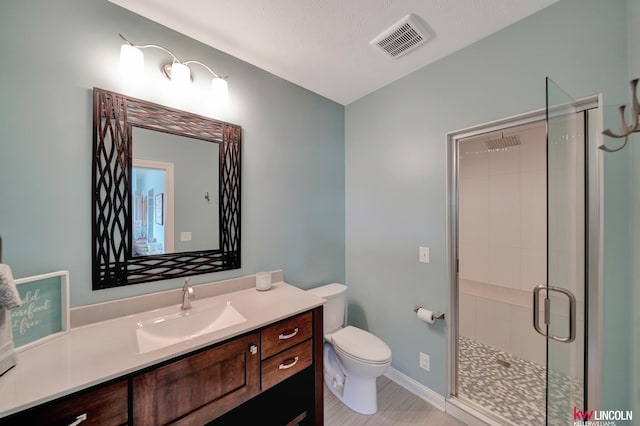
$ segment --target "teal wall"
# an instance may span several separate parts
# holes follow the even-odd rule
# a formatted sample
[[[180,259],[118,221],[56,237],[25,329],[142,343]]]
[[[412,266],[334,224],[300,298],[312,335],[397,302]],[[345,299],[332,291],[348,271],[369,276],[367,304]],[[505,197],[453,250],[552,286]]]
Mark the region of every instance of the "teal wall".
[[[630,142],[631,162],[631,199],[632,205],[631,209],[632,227],[632,279],[633,287],[631,303],[635,309],[631,310],[630,322],[633,326],[629,335],[631,344],[630,357],[633,363],[631,373],[630,394],[632,399],[631,405],[635,413],[640,413],[640,309],[637,308],[640,304],[640,135],[634,134]],[[640,78],[640,0],[628,0],[628,29],[629,79]]]
[[[4,240],[4,261],[12,266],[16,278],[63,269],[70,270],[72,307],[178,287],[179,279],[97,291],[91,291],[91,211],[92,87],[99,87],[221,119],[243,126],[242,176],[242,269],[193,277],[194,284],[282,268],[288,281],[306,287],[321,283],[344,280],[344,107],[103,0],[3,0],[0,9],[0,53],[6,60],[0,75],[0,213],[0,233]],[[121,81],[118,69],[120,43],[119,32],[138,43],[156,43],[168,48],[184,59],[198,59],[229,76],[229,106],[217,114],[205,101],[210,79],[202,69],[194,69],[194,90],[180,98],[172,94],[158,68],[168,57],[159,51],[145,50],[145,82],[135,86]]]
[[[626,1],[603,2],[598,0],[563,0],[540,12],[348,105],[346,111],[346,282],[349,287],[350,321],[367,328],[390,344],[393,352],[393,367],[445,396],[447,366],[446,323],[429,327],[415,318],[411,308],[418,304],[437,310],[448,311],[446,188],[446,132],[542,108],[545,103],[544,80],[548,76],[576,98],[603,92],[605,104],[616,105],[627,100]],[[629,162],[624,154],[605,157],[605,305],[605,405],[611,409],[628,405],[628,376],[629,354],[624,342],[628,338],[629,242]],[[418,245],[431,247],[431,264],[418,264]],[[431,355],[431,372],[419,369],[418,354],[421,350]]]

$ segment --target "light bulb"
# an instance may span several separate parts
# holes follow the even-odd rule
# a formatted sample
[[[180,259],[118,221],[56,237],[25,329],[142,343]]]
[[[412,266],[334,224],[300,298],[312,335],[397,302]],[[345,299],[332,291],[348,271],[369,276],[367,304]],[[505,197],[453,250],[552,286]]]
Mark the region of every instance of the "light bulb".
[[[124,44],[121,46],[120,61],[120,71],[122,75],[129,79],[137,79],[141,78],[144,72],[144,60],[142,51],[136,47],[128,44]]]
[[[214,98],[215,103],[222,106],[227,104],[228,98],[228,85],[226,80],[222,78],[216,77],[212,79],[212,94]]]
[[[191,82],[191,74],[190,70],[188,66],[178,62],[174,62],[171,67],[171,82],[177,87],[187,87]]]

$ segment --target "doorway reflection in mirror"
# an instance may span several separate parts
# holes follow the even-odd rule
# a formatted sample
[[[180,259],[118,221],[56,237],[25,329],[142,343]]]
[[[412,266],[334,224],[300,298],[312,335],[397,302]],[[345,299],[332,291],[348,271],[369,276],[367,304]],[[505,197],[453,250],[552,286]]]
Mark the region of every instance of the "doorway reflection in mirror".
[[[132,243],[132,256],[140,256],[155,255],[174,252],[173,225],[173,205],[173,196],[172,192],[173,184],[173,164],[161,162],[134,159],[132,170],[132,191],[133,201],[132,230],[133,234]]]

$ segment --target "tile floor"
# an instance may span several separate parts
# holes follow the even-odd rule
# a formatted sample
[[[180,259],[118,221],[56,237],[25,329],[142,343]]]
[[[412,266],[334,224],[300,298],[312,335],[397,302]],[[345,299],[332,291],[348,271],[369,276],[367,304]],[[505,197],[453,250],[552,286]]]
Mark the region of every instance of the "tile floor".
[[[438,426],[465,426],[462,422],[447,414],[408,391],[396,383],[383,376],[377,379],[378,399],[378,412],[373,415],[361,415],[351,410],[343,404],[325,387],[324,395],[325,419],[324,424],[328,426],[338,426],[342,425],[357,426],[369,425],[373,426],[400,425],[407,426],[411,425]]]

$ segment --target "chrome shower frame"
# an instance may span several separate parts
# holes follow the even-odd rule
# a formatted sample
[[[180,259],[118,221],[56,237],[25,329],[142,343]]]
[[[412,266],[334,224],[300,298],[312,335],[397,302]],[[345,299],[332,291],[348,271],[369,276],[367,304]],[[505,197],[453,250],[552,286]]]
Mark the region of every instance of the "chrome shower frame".
[[[603,293],[602,289],[603,275],[603,176],[602,151],[597,148],[602,144],[603,113],[602,108],[603,102],[602,93],[576,101],[578,111],[588,110],[588,144],[586,148],[588,205],[587,209],[588,253],[590,261],[587,269],[589,313],[586,369],[587,406],[591,409],[598,409],[602,407],[603,311]],[[534,111],[450,132],[445,135],[447,158],[447,179],[446,183],[447,205],[447,259],[449,298],[448,304],[450,312],[447,331],[448,359],[446,411],[469,424],[502,424],[501,419],[479,406],[462,401],[457,396],[458,370],[457,362],[458,346],[459,295],[458,282],[458,179],[459,167],[458,146],[459,140],[491,132],[499,132],[508,128],[545,121],[545,109]]]

